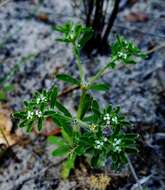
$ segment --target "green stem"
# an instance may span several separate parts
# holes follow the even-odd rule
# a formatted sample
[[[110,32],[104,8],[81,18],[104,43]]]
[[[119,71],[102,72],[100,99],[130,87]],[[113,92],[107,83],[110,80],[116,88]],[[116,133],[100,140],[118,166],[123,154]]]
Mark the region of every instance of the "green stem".
[[[80,99],[79,105],[77,113],[77,118],[80,119],[81,119],[82,111],[83,104],[84,102],[83,101],[86,94],[86,90],[84,89],[82,89],[82,93]]]
[[[110,65],[116,61],[116,56],[112,61],[105,66],[97,72],[95,76],[91,77],[89,80],[89,86],[92,84],[101,77],[110,66]]]
[[[79,50],[77,50],[76,46],[74,43],[73,51],[76,58],[76,63],[80,73],[80,77],[81,83],[83,83],[85,78],[84,74],[84,70],[82,64],[81,63]]]

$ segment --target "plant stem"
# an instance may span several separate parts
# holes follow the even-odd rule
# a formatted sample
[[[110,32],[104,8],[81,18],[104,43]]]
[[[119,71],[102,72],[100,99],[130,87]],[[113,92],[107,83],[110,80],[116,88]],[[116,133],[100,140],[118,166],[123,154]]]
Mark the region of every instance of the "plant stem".
[[[86,94],[86,90],[82,89],[82,93],[80,99],[79,105],[77,113],[77,118],[80,119],[81,119],[82,112],[83,102],[84,98]]]
[[[73,45],[73,52],[75,56],[76,59],[76,63],[80,73],[80,79],[82,84],[84,81],[85,76],[84,75],[84,71],[83,67],[81,63],[80,57],[80,53],[76,46],[75,42]]]
[[[111,64],[115,62],[116,58],[113,59],[113,60],[101,69],[97,72],[95,76],[91,77],[89,80],[89,86],[92,84],[102,76],[109,67],[110,65]]]
[[[130,159],[129,158],[127,154],[125,154],[126,158],[127,158],[128,164],[130,168],[132,174],[138,185],[139,190],[143,190],[143,189],[136,174],[135,170],[132,164]]]

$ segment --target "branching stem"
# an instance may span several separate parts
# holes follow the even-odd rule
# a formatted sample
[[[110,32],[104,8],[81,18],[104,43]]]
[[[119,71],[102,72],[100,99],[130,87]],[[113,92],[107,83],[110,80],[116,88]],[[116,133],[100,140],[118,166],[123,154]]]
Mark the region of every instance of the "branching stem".
[[[97,72],[95,76],[91,77],[89,80],[89,86],[92,84],[102,76],[110,66],[111,64],[115,62],[116,58],[112,58],[114,59],[109,63],[105,65],[107,66],[105,66]]]

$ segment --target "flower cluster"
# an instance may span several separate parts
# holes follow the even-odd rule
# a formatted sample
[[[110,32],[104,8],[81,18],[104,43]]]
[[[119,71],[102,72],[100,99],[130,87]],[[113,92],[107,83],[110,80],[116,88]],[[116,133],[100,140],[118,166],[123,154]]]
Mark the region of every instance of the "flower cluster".
[[[112,117],[109,113],[106,113],[103,117],[103,119],[106,123],[106,125],[114,124],[114,125],[118,124],[118,119],[117,115],[113,115]]]
[[[104,121],[106,121],[106,124],[109,125],[110,125],[111,118],[109,113],[106,113],[104,117],[103,118]]]
[[[123,59],[127,59],[127,54],[123,52],[119,52],[118,54],[118,58]]]
[[[95,140],[95,148],[97,149],[101,149],[103,147],[104,143],[103,141]]]
[[[42,94],[40,96],[36,98],[36,103],[38,104],[47,102],[47,98]]]
[[[113,124],[118,124],[118,117],[117,116],[113,116],[112,119],[111,119]]]
[[[96,129],[98,127],[94,124],[90,125],[89,126],[89,127],[92,132],[96,132]]]
[[[43,117],[42,116],[42,112],[40,110],[30,111],[28,109],[27,114],[27,120],[30,120],[34,118],[32,117],[36,117],[35,116],[39,118]]]
[[[122,149],[121,148],[121,139],[119,139],[115,138],[113,143],[112,144],[114,152],[116,152],[120,153]]]

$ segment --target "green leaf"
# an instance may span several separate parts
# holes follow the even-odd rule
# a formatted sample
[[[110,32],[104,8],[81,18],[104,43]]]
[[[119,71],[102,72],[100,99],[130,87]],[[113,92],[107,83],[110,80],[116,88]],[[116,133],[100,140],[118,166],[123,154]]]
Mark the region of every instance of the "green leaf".
[[[25,119],[27,114],[25,113],[27,112],[22,112],[24,111],[20,112],[16,112],[12,115],[16,118],[23,119]]]
[[[26,119],[22,121],[21,121],[19,125],[20,128],[22,128],[26,127],[27,120]]]
[[[91,105],[92,101],[92,99],[90,95],[88,94],[83,94],[81,98],[81,104],[78,111],[77,115],[79,119],[83,119],[84,116],[89,109]]]
[[[124,153],[120,153],[122,154],[119,154],[119,157],[122,163],[127,163],[128,162],[126,157]]]
[[[93,30],[90,28],[86,28],[84,31],[84,35],[83,36],[80,40],[79,44],[81,45],[81,48],[84,47],[87,42],[92,38],[93,34]]]
[[[65,74],[58,74],[56,77],[60,80],[65,81],[65,82],[77,85],[80,85],[80,81],[76,79],[69,75]]]
[[[92,157],[91,161],[91,165],[94,167],[97,167],[99,164],[99,154],[97,153]]]
[[[57,96],[58,92],[58,90],[56,86],[52,88],[49,95],[51,104],[51,108],[54,108]]]
[[[88,147],[84,147],[83,145],[79,145],[75,150],[76,154],[79,156],[83,155],[84,153],[85,155],[85,152]]]
[[[72,134],[72,130],[71,126],[72,118],[64,116],[63,115],[58,113],[54,111],[47,111],[43,114],[46,116],[51,117],[56,124],[60,127],[64,129],[67,133],[67,134],[71,136]]]
[[[111,113],[112,111],[112,105],[109,105],[107,106],[105,111],[108,113]]]
[[[63,179],[67,179],[70,173],[70,171],[73,167],[74,169],[74,164],[76,157],[75,155],[71,155],[64,164],[62,168],[61,175]]]
[[[69,117],[73,117],[72,116],[68,110],[66,110],[68,109],[64,107],[61,103],[56,100],[55,102],[55,106],[63,113],[67,116]]]
[[[43,118],[39,118],[38,121],[38,129],[40,132],[43,127]]]
[[[64,127],[61,131],[63,137],[66,142],[70,145],[74,144],[73,143],[72,135],[71,135],[65,131]]]
[[[126,152],[131,154],[132,153],[133,154],[138,152],[138,149],[137,148],[133,146],[128,146],[130,147],[126,147],[125,150]]]
[[[110,86],[110,85],[103,83],[99,83],[101,84],[94,84],[89,87],[89,89],[99,91],[104,91],[109,90]]]
[[[64,33],[68,33],[71,27],[72,23],[70,22],[65,23],[64,25],[56,26],[54,27],[53,25],[53,29],[59,32]]]
[[[53,136],[49,136],[48,138],[48,142],[52,143],[50,144],[55,144],[60,146],[65,145],[64,141],[61,139],[60,138],[60,137]]]
[[[92,123],[97,122],[96,117],[96,115],[94,114],[92,115],[90,115],[83,118],[83,121]],[[97,117],[98,117],[98,116],[97,115]]]
[[[66,155],[69,151],[70,150],[70,146],[66,145],[61,145],[63,146],[60,146],[52,152],[52,155],[55,156],[65,156],[63,155],[67,156]]]
[[[92,111],[97,115],[99,116],[100,114],[100,108],[98,102],[95,100],[92,101],[92,105],[91,108],[92,106]]]

